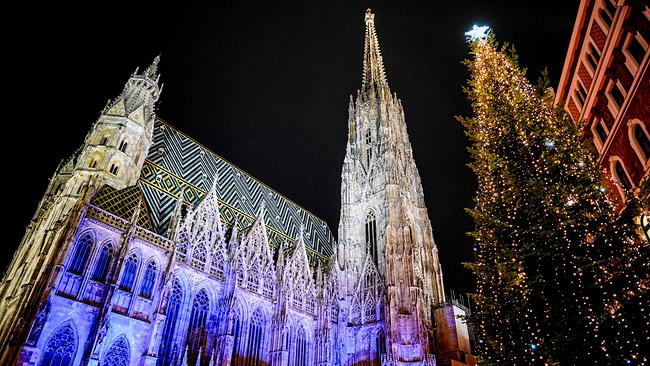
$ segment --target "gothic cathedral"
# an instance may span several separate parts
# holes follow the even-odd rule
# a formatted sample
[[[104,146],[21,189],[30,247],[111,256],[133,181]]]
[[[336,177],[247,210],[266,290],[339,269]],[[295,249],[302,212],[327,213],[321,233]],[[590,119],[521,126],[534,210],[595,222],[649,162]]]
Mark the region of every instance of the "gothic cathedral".
[[[0,365],[64,366],[69,365],[143,366],[234,365],[308,366],[405,365],[431,366],[464,361],[470,351],[467,325],[457,317],[468,310],[445,297],[441,267],[408,135],[401,101],[389,89],[374,24],[374,13],[366,12],[362,87],[350,101],[346,153],[342,171],[341,208],[337,243],[325,222],[203,146],[154,114],[160,94],[158,56],[144,72],[134,71],[118,97],[108,103],[75,154],[58,167],[14,257],[0,284]]]

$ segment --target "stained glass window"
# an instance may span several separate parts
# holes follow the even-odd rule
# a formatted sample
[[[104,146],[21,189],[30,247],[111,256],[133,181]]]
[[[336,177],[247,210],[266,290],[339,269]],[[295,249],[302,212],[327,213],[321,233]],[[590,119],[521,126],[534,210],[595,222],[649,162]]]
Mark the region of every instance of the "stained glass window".
[[[190,352],[194,355],[193,358],[196,358],[200,348],[204,345],[208,331],[206,327],[206,323],[209,311],[210,305],[208,296],[205,290],[201,290],[195,297],[192,306],[188,331],[188,344]]]
[[[174,360],[174,338],[181,308],[183,293],[181,284],[178,280],[174,280],[167,302],[166,311],[166,318],[159,350],[157,365],[160,366],[169,366],[173,364]]]
[[[248,365],[254,366],[263,365],[262,358],[262,349],[264,334],[265,320],[262,311],[258,308],[253,314],[249,322],[248,335],[248,353],[247,358],[249,361]]]
[[[242,318],[241,313],[238,308],[236,308],[233,320],[233,332],[232,330],[233,338],[233,348],[231,360],[231,364],[234,366],[238,366],[246,360],[240,356],[241,340],[243,322]]]
[[[156,276],[157,271],[155,262],[151,261],[148,264],[143,277],[140,292],[140,296],[146,298],[150,299],[152,297],[152,293],[155,282]]]
[[[101,281],[101,282],[105,281],[109,266],[113,251],[112,246],[110,245],[105,245],[101,250],[98,256],[93,273],[92,279],[97,281]]]
[[[84,234],[81,238],[77,240],[72,257],[69,263],[69,271],[75,273],[79,274],[83,273],[87,263],[92,246],[93,242],[92,236],[89,234]]]
[[[308,354],[307,340],[304,328],[300,326],[296,334],[295,346],[294,357],[294,366],[307,366]]]
[[[128,366],[130,363],[130,352],[128,343],[124,337],[120,337],[118,340],[113,343],[106,354],[102,366]]]
[[[40,366],[69,366],[73,365],[74,358],[76,351],[76,343],[74,331],[70,325],[66,325],[65,327],[59,328],[49,340],[46,345],[40,362]]]
[[[138,258],[136,254],[133,254],[125,261],[123,273],[119,284],[120,288],[126,291],[130,292],[133,288],[134,283],[137,270],[138,262]]]

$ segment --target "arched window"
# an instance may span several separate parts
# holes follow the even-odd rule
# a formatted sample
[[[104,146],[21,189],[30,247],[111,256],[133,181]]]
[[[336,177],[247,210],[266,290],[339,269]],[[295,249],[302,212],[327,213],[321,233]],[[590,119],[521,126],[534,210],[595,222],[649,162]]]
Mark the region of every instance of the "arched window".
[[[126,152],[127,146],[128,148],[128,143],[126,141],[122,141],[119,146],[119,150],[122,152]]]
[[[40,366],[69,366],[73,365],[74,357],[76,353],[76,337],[74,331],[70,325],[66,325],[56,330],[53,336],[48,341],[43,351],[42,357],[40,362]]]
[[[128,366],[130,363],[130,352],[128,343],[124,336],[123,336],[113,343],[106,354],[103,361],[102,366]]]
[[[633,188],[631,183],[623,166],[620,160],[614,160],[614,176],[620,185],[624,192],[628,192]]]
[[[381,364],[383,355],[387,354],[386,353],[386,349],[385,338],[383,331],[381,331],[377,334],[376,341],[376,355],[378,363],[379,364]]]
[[[134,253],[127,259],[124,265],[123,273],[119,284],[120,288],[126,291],[132,291],[134,283],[137,270],[138,262],[138,256]]]
[[[378,262],[377,234],[376,223],[376,219],[374,214],[371,210],[368,214],[366,218],[365,229],[365,236],[366,242],[369,246],[370,250],[370,253],[375,264],[379,263]]]
[[[246,359],[240,356],[241,350],[241,338],[243,325],[243,321],[239,307],[235,307],[235,312],[233,318],[233,327],[232,331],[233,339],[233,347],[231,359],[231,365],[235,366],[239,366]]]
[[[192,264],[196,267],[202,270],[205,268],[205,265],[207,257],[207,253],[205,245],[201,242],[194,247],[192,254]]]
[[[119,170],[118,166],[114,164],[112,164],[109,171],[111,174],[116,175],[118,174],[118,170]]]
[[[371,322],[375,320],[376,320],[376,309],[374,301],[370,298],[368,298],[364,306],[364,322]]]
[[[612,22],[615,14],[616,12],[616,5],[612,4],[612,0],[603,0],[603,3],[604,7],[599,10],[599,14],[602,19],[606,24],[608,28],[611,27]]]
[[[650,139],[644,130],[640,123],[635,123],[632,128],[630,135],[630,139],[641,160],[645,164],[650,156]]]
[[[92,168],[96,168],[98,163],[98,160],[97,159],[93,159],[90,164],[89,167]]]
[[[151,300],[154,285],[155,283],[157,269],[156,268],[156,262],[152,261],[148,263],[143,276],[142,283],[140,290],[140,296]]]
[[[365,137],[365,144],[366,160],[366,164],[369,168],[372,157],[372,134],[370,129],[369,128],[366,132]]]
[[[307,366],[308,357],[308,353],[307,340],[304,328],[301,325],[296,332],[295,348],[294,353],[294,366]]]
[[[158,354],[157,366],[169,366],[173,364],[174,359],[178,352],[178,346],[174,347],[174,338],[181,308],[183,297],[182,287],[179,281],[176,279],[173,283],[167,302],[165,324],[163,330],[162,337]]]
[[[92,276],[93,280],[101,282],[105,281],[108,270],[113,252],[113,249],[111,245],[105,245],[100,251],[95,266]]]
[[[79,274],[83,273],[87,263],[92,246],[93,242],[92,236],[87,233],[77,240],[74,250],[73,254],[69,262],[69,272]]]
[[[205,290],[201,290],[195,297],[192,306],[188,331],[188,338],[187,342],[191,356],[189,362],[192,365],[196,364],[196,357],[198,357],[199,349],[204,346],[205,341],[207,337],[208,331],[206,327],[206,323],[210,306],[209,298]]]
[[[263,365],[262,358],[262,348],[264,335],[265,321],[262,311],[258,308],[253,314],[250,320],[248,330],[248,351],[247,353],[248,365],[254,366]]]
[[[105,146],[109,143],[108,142],[109,138],[106,136],[104,137],[103,137],[100,143],[100,145]]]

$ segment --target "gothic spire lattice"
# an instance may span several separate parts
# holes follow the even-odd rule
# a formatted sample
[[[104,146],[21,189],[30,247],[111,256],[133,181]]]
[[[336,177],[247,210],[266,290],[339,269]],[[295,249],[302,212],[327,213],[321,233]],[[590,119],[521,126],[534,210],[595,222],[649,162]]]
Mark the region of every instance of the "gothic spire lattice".
[[[374,24],[374,15],[370,9],[367,9],[365,16],[365,21],[366,27],[365,34],[364,57],[363,74],[362,89],[366,90],[374,86],[375,88],[384,87],[388,87],[388,83],[385,75],[385,71]]]

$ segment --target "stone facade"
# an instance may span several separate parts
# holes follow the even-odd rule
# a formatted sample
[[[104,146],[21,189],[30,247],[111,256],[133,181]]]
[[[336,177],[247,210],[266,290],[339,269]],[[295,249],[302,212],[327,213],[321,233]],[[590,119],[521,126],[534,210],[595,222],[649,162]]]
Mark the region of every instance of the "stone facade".
[[[133,73],[120,96],[108,104],[77,153],[58,168],[18,250],[0,285],[0,341],[2,364],[37,365],[323,365],[436,365],[436,352],[448,352],[451,344],[469,354],[466,326],[453,315],[458,310],[445,302],[441,268],[408,136],[401,102],[388,86],[374,26],[374,15],[367,11],[363,87],[350,102],[349,135],[342,175],[341,218],[337,245],[325,223],[155,117],[155,104],[159,97],[158,57],[143,73]],[[454,341],[443,339],[453,333]]]

